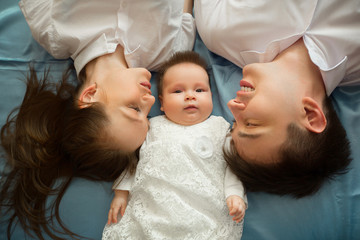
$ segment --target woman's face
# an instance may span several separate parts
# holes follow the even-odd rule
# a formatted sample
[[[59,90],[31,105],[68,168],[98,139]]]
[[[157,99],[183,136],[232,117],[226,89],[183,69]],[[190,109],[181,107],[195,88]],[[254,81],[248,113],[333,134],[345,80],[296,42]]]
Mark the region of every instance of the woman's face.
[[[137,149],[144,142],[149,126],[149,122],[147,118],[151,108],[155,101],[155,97],[151,95],[151,85],[150,83],[151,73],[147,70],[143,68],[130,68],[126,69],[117,69],[110,71],[104,76],[103,81],[99,81],[96,88],[100,89],[98,97],[98,101],[103,103],[105,106],[105,110],[109,118],[110,122],[109,130],[113,137],[118,140],[117,145],[118,143],[122,150],[131,152]]]

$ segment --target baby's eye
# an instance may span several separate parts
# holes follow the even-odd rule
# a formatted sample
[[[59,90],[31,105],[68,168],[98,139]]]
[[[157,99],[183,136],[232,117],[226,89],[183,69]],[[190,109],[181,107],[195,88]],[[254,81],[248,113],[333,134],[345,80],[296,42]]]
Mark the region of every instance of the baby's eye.
[[[196,89],[196,92],[204,92],[204,90],[202,89]]]
[[[181,93],[183,91],[179,90],[175,90],[174,93]]]

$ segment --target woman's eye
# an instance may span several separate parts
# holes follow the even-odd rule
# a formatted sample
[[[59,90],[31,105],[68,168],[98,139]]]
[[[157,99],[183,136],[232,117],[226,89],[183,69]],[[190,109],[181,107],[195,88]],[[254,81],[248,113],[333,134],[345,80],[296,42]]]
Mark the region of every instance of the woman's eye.
[[[129,108],[133,109],[138,112],[141,112],[140,108],[136,106],[130,106]]]

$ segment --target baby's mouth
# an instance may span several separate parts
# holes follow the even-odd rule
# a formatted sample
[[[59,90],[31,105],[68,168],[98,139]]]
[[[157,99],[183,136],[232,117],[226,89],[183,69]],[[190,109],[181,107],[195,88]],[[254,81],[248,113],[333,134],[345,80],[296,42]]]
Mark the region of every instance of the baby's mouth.
[[[197,107],[194,105],[189,105],[184,108],[186,110],[191,110],[189,111],[193,110],[197,110]]]

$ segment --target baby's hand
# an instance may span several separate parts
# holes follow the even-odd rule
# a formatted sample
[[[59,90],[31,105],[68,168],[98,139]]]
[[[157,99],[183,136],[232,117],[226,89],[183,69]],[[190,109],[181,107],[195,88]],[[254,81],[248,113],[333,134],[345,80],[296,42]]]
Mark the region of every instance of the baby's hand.
[[[108,224],[115,223],[117,223],[117,217],[119,212],[119,210],[122,217],[124,215],[127,204],[127,200],[128,192],[129,191],[115,190],[115,195],[111,203],[110,209],[108,215]]]
[[[230,195],[226,200],[229,211],[230,216],[234,216],[233,219],[235,221],[238,223],[244,218],[246,207],[246,205],[243,199],[240,197],[236,195]]]

